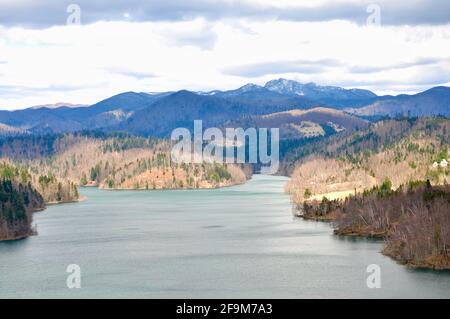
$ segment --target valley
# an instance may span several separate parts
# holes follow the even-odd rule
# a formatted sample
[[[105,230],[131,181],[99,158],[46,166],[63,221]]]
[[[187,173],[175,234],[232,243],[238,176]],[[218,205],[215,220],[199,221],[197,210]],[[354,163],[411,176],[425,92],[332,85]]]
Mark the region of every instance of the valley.
[[[298,0],[99,1],[0,0],[0,299],[156,299],[140,302],[151,315],[162,313],[161,317],[255,317],[285,318],[304,309],[310,302],[317,312],[317,299],[338,299],[325,309],[336,315],[338,306],[368,299],[450,299],[450,0],[387,1],[339,0],[302,1]],[[101,308],[128,313],[136,307],[108,306],[101,300]],[[395,307],[403,313],[414,310],[412,304]],[[430,309],[447,309],[434,303]]]
[[[140,191],[128,190],[113,192],[90,187],[80,188],[80,194],[89,199],[78,203],[50,206],[44,211],[34,215],[39,234],[20,241],[0,243],[0,297],[5,298],[99,298],[106,295],[110,298],[244,298],[249,295],[259,298],[399,298],[450,298],[450,273],[441,271],[416,271],[400,265],[380,253],[383,248],[383,242],[361,238],[334,236],[328,224],[294,218],[289,196],[282,191],[288,177],[254,175],[247,183],[227,188],[196,190]],[[67,289],[65,282],[67,277],[66,266],[74,261],[82,267],[82,289]],[[368,264],[378,264],[382,270],[382,289],[368,289],[366,285],[366,271]]]
[[[399,108],[401,115],[407,111],[409,117],[399,116],[377,120],[370,116],[382,114],[362,111],[374,107],[362,105],[376,101],[393,101],[393,97],[378,97],[370,91],[321,86],[280,79],[266,83],[265,87],[251,84],[229,91],[196,92],[184,91],[148,94],[128,92],[107,99],[92,106],[42,107],[3,113],[3,135],[0,139],[0,153],[3,169],[5,203],[2,207],[1,227],[4,239],[22,238],[34,234],[31,212],[44,209],[47,204],[74,202],[82,199],[79,194],[80,187],[96,187],[103,190],[127,190],[212,189],[244,184],[262,168],[260,164],[227,164],[211,161],[195,163],[174,163],[170,154],[175,142],[167,139],[174,128],[186,127],[192,133],[194,120],[202,119],[204,128],[216,126],[223,131],[227,128],[278,128],[280,132],[280,168],[277,174],[291,177],[284,188],[295,207],[295,214],[306,219],[332,221],[336,234],[385,238],[384,252],[405,264],[428,268],[448,268],[449,224],[440,211],[450,209],[448,197],[450,120],[433,112],[420,117],[411,116],[412,109]],[[401,229],[411,227],[405,222],[415,218],[427,221],[423,227],[433,232],[427,237],[415,235],[423,246],[431,237],[440,239],[417,252],[413,241],[398,238],[406,238]],[[418,95],[420,101],[432,102],[436,90],[440,103],[445,103],[446,88],[438,88]],[[410,103],[416,96],[400,96],[399,100]],[[11,214],[11,205],[16,205],[19,215]],[[394,106],[386,104],[390,111],[384,114],[393,115]]]

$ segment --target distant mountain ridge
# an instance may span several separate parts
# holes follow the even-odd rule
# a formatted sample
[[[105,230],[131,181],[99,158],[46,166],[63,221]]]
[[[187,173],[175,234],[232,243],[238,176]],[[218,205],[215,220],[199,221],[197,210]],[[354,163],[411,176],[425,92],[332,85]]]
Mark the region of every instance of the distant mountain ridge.
[[[281,78],[276,80],[272,80],[266,83],[265,88],[271,91],[281,93],[279,94],[302,96],[313,100],[317,102],[331,106],[339,107],[360,102],[361,103],[366,100],[376,98],[376,94],[368,90],[356,89],[345,89],[340,87],[330,86],[321,86],[314,83],[309,83],[303,84],[296,81]]]
[[[21,134],[26,133],[37,134],[71,132],[83,130],[101,129],[107,131],[123,131],[135,134],[167,137],[175,127],[191,127],[194,119],[203,119],[205,125],[221,126],[225,122],[243,118],[293,110],[302,110],[318,107],[323,107],[342,110],[357,116],[409,115],[439,115],[450,116],[450,87],[436,87],[415,95],[378,96],[369,90],[355,89],[348,89],[332,86],[322,86],[312,83],[302,83],[281,78],[269,81],[263,86],[250,83],[236,89],[226,91],[194,92],[183,90],[175,92],[146,93],[126,92],[115,95],[89,106],[80,106],[63,103],[52,107],[43,106],[14,111],[0,111],[0,122],[4,127],[8,134]]]
[[[355,115],[366,116],[372,116],[381,115],[394,116],[398,115],[407,116],[422,116],[437,115],[450,116],[450,87],[439,86],[441,87],[435,87],[420,93],[412,95],[386,96],[366,106],[359,108],[348,108],[345,110]]]
[[[43,108],[54,109],[64,107],[68,107],[72,108],[79,107],[87,107],[90,105],[84,104],[76,104],[61,102],[57,102],[59,103],[47,104],[41,105],[37,105],[29,108],[34,109],[38,109]]]

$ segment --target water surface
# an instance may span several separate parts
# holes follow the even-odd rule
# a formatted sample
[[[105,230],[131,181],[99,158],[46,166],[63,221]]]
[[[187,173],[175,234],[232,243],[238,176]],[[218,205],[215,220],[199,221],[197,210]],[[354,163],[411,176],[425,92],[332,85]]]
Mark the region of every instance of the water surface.
[[[324,298],[450,298],[450,273],[411,270],[380,254],[382,242],[334,237],[328,224],[294,219],[288,196],[282,190],[287,179],[280,177],[256,176],[246,184],[223,189],[186,191],[104,191],[86,187],[80,191],[89,199],[79,203],[52,206],[34,216],[39,235],[20,241],[0,243],[0,297],[59,298]],[[82,272],[82,289],[68,289],[66,285],[66,267],[70,264],[79,264]],[[366,267],[372,263],[381,266],[381,289],[368,289],[366,283]]]

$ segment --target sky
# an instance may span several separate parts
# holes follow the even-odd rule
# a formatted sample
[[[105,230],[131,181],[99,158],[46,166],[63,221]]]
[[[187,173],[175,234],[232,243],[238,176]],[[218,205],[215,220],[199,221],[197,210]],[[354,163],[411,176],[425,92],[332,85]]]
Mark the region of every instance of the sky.
[[[283,78],[326,85],[369,89],[378,94],[416,93],[438,85],[450,85],[450,0],[380,0],[376,1],[352,0],[189,0],[144,1],[140,0],[0,0],[0,109],[9,110],[61,102],[80,104],[92,104],[115,94],[127,91],[144,92],[173,91],[183,89],[201,91],[235,89],[247,83],[263,84],[272,79]]]

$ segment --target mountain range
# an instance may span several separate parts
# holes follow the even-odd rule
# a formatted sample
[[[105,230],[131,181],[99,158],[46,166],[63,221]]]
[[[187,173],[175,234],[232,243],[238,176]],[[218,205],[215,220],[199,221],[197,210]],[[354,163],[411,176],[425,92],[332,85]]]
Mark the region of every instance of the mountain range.
[[[248,84],[234,90],[223,91],[195,92],[184,90],[173,92],[147,93],[125,92],[108,98],[90,106],[63,104],[35,107],[14,111],[0,111],[0,133],[6,128],[8,135],[25,133],[38,134],[70,132],[97,129],[108,131],[125,131],[133,134],[166,137],[175,127],[184,127],[191,128],[195,119],[202,119],[205,126],[220,126],[227,122],[294,110],[304,110],[320,107],[338,110],[346,115],[355,117],[409,115],[413,116],[432,115],[450,116],[450,87],[436,87],[415,95],[379,96],[369,90],[355,89],[348,89],[332,86],[322,86],[312,83],[303,84],[292,80],[278,79],[267,82],[264,86]],[[313,117],[308,116],[308,121],[316,123],[329,123],[334,121],[324,119],[324,114],[331,116],[334,112],[320,112],[320,120],[315,122]],[[296,117],[282,116],[286,120],[292,121]],[[294,122],[296,126],[302,124]]]
[[[416,116],[439,115],[450,116],[450,87],[439,86],[414,95],[408,95],[404,94],[396,96],[385,96],[379,97],[369,104],[359,108],[347,108],[346,111],[356,115],[365,116],[394,116],[398,115],[409,116]]]

